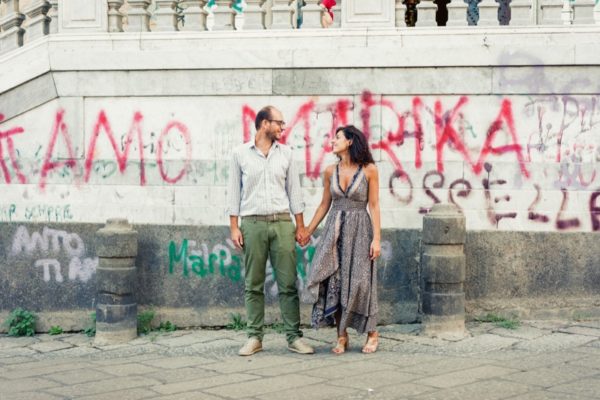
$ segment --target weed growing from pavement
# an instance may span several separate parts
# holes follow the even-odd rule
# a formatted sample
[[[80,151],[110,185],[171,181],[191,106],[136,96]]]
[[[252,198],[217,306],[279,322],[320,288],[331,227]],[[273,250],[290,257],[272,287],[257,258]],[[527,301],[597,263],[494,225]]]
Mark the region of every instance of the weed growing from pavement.
[[[515,317],[508,318],[498,315],[492,313],[488,313],[488,314],[482,317],[475,318],[476,321],[482,323],[494,323],[495,326],[503,328],[508,329],[514,330],[520,326],[520,321]]]
[[[88,337],[92,337],[96,335],[96,312],[92,312],[90,315],[90,320],[88,321],[88,325],[84,328],[83,333],[85,333]]]
[[[155,312],[152,310],[145,310],[137,314],[137,330],[138,334],[148,334],[152,329],[152,321],[155,316]]]
[[[11,312],[7,318],[4,323],[8,328],[8,336],[35,336],[35,325],[37,316],[32,312],[28,311],[21,308],[16,308]]]
[[[58,335],[63,333],[63,329],[60,326],[56,325],[58,326],[51,326],[50,330],[48,332],[49,335]]]
[[[231,313],[229,314],[230,318],[230,322],[226,325],[226,329],[238,331],[246,329],[247,323],[239,313]]]

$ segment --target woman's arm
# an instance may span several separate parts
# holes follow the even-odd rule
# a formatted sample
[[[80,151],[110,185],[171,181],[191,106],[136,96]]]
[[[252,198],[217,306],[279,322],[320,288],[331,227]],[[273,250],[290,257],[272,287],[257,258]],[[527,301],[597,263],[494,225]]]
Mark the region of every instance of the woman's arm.
[[[372,221],[373,229],[373,240],[371,244],[370,253],[371,259],[373,260],[380,256],[381,248],[380,244],[381,234],[380,214],[379,197],[379,184],[377,167],[373,164],[369,164],[365,170],[368,183],[368,206]]]
[[[307,228],[308,234],[312,235],[320,223],[327,213],[330,207],[332,200],[330,191],[330,187],[331,177],[334,169],[334,165],[327,167],[324,173],[324,185],[323,190],[322,199],[312,219]]]

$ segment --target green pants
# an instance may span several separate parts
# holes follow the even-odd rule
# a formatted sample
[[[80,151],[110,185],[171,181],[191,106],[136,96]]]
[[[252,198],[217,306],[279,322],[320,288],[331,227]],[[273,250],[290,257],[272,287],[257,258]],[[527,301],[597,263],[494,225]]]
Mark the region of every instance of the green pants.
[[[241,228],[244,240],[245,292],[245,303],[248,322],[247,332],[249,337],[256,337],[262,341],[264,324],[264,291],[267,259],[270,258],[278,289],[279,304],[287,340],[289,344],[303,335],[300,329],[299,299],[296,284],[295,227],[291,221],[278,221],[274,222],[258,221],[248,218],[242,218]]]

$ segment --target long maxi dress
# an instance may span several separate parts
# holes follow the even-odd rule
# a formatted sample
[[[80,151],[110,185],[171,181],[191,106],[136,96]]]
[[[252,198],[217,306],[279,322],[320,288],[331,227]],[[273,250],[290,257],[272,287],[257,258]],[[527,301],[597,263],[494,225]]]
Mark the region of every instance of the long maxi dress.
[[[371,219],[367,211],[368,197],[368,184],[363,168],[359,167],[345,192],[341,186],[339,180],[339,164],[335,169],[330,186],[332,202],[326,222],[315,251],[308,283],[309,298],[314,302],[312,314],[312,324],[315,328],[335,325],[334,315],[341,307],[340,333],[349,327],[356,329],[359,334],[376,330],[378,309],[377,292],[377,272],[369,255],[373,234]]]

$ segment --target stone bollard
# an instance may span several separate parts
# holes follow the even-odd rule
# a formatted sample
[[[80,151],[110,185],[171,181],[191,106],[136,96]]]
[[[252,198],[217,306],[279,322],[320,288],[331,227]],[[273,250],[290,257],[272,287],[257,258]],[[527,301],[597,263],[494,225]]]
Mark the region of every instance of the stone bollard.
[[[460,213],[455,205],[449,204],[437,204],[432,207],[431,212],[424,216],[423,220],[421,265],[423,282],[423,288],[421,308],[423,315],[423,334],[451,338],[461,338],[465,336],[465,299],[463,286],[465,278],[465,261],[464,246],[466,234],[464,214]]]
[[[96,234],[96,253],[99,258],[99,263],[96,274],[97,284],[96,328],[95,345],[104,345],[124,343],[137,337],[137,305],[135,297],[136,272],[135,259],[137,252],[137,234],[126,219],[109,219],[104,227],[98,230]]]

